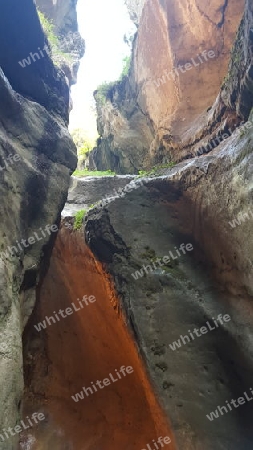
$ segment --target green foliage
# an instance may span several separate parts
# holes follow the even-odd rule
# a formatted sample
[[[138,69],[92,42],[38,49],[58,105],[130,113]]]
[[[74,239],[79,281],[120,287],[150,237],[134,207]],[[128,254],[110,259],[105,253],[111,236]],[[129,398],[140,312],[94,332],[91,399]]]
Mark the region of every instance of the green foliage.
[[[126,76],[128,75],[130,67],[131,59],[131,57],[129,56],[125,56],[127,57],[123,58],[123,67],[120,77],[120,81]]]
[[[77,148],[78,157],[79,156],[85,155],[92,150],[95,146],[95,142],[88,138],[85,131],[79,128],[78,128],[72,131],[71,135],[76,146]]]
[[[78,230],[81,229],[83,222],[83,220],[85,216],[88,211],[96,206],[96,204],[92,204],[87,208],[89,209],[83,209],[78,211],[74,216],[74,223],[73,228],[74,230]]]
[[[52,22],[46,18],[46,17],[42,12],[38,10],[38,13],[41,25],[50,45],[52,53],[52,58],[55,65],[60,66],[63,64],[70,64],[74,61],[73,60],[72,56],[68,53],[62,51],[60,41],[54,31],[54,26]]]
[[[176,163],[172,161],[168,162],[170,163],[160,164],[156,166],[155,166],[154,170],[156,171],[162,169],[171,168],[175,166],[176,164]]]
[[[92,144],[88,142],[84,142],[84,143],[81,148],[78,149],[78,156],[86,155],[88,153],[94,148],[94,144],[93,146]]]
[[[74,217],[75,221],[74,219],[74,224],[73,229],[75,230],[79,230],[81,228],[83,221],[83,219],[87,211],[88,210],[81,210],[77,212]]]
[[[104,105],[105,104],[108,97],[108,94],[109,92],[115,84],[117,82],[105,82],[103,83],[97,87],[96,98],[100,104]]]
[[[154,250],[148,246],[143,247],[145,248],[145,252],[144,252],[140,255],[142,259],[149,260],[154,260],[156,258],[156,254],[155,250]]]
[[[54,30],[54,26],[45,16],[42,12],[38,11],[39,18],[43,29],[46,35],[51,46],[59,46],[59,40],[57,36],[55,35]]]
[[[96,98],[98,102],[102,105],[104,105],[105,104],[107,99],[108,99],[108,95],[112,88],[120,81],[122,81],[123,78],[128,75],[130,67],[131,60],[131,56],[127,56],[123,58],[123,66],[121,74],[119,78],[119,80],[110,82],[104,82],[96,88]]]
[[[112,170],[102,171],[93,171],[86,169],[82,169],[84,170],[77,170],[72,174],[77,177],[94,176],[103,176],[116,175],[115,172],[111,171]]]
[[[176,163],[172,161],[171,162],[164,164],[160,164],[156,166],[152,169],[149,171],[140,170],[138,173],[138,175],[139,177],[148,176],[156,174],[159,170],[164,169],[166,169],[174,167]]]

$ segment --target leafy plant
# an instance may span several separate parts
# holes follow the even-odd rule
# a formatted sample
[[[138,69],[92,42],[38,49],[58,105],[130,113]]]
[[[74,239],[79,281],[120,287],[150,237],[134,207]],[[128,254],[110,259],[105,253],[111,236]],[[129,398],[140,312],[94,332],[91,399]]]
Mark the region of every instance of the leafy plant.
[[[176,163],[172,161],[171,162],[163,164],[160,164],[156,166],[152,169],[148,171],[140,170],[138,173],[138,177],[148,176],[156,174],[159,170],[164,169],[170,168],[174,167]]]
[[[115,172],[111,171],[112,170],[102,171],[94,171],[86,169],[82,169],[84,170],[77,170],[72,174],[77,177],[94,176],[103,176],[116,175]]]
[[[102,84],[97,87],[96,98],[100,104],[104,105],[105,104],[108,97],[108,94],[116,82],[103,82]]]
[[[125,56],[127,57],[123,58],[123,67],[119,80],[121,81],[124,77],[128,75],[130,67],[131,61],[131,57],[129,56]]]
[[[152,259],[156,258],[156,254],[155,250],[154,250],[148,246],[143,247],[145,248],[145,252],[144,252],[140,255],[142,259],[150,260],[154,260]]]
[[[59,38],[55,35],[54,30],[54,26],[46,17],[42,12],[38,11],[39,18],[43,29],[46,35],[51,46],[56,46],[56,47],[60,45],[59,42]]]
[[[52,22],[48,19],[46,17],[42,12],[38,10],[38,13],[41,25],[50,45],[52,53],[52,57],[53,61],[57,66],[61,66],[63,64],[71,64],[74,60],[71,54],[62,51],[61,48],[61,44],[60,40],[54,31],[54,26]]]
[[[85,155],[92,150],[95,146],[95,140],[94,142],[90,139],[87,136],[85,131],[79,128],[77,128],[71,132],[71,135],[75,144],[77,148],[77,150],[78,156]]]
[[[75,230],[79,230],[81,228],[83,221],[83,219],[87,211],[87,210],[82,209],[84,210],[81,210],[79,211],[75,214],[74,219],[75,219],[74,222],[73,229]]]
[[[109,93],[115,85],[121,81],[124,77],[128,75],[130,67],[131,60],[131,56],[127,56],[123,58],[123,66],[122,71],[118,80],[110,82],[104,82],[97,87],[95,96],[97,100],[101,105],[105,105]]]

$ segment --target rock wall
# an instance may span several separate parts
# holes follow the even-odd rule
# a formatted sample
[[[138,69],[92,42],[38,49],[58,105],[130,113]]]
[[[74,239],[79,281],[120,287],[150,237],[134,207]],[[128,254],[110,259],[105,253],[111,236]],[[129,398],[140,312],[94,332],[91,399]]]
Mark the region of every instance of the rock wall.
[[[77,80],[77,74],[79,67],[79,62],[83,55],[84,55],[85,47],[84,41],[78,31],[77,14],[76,10],[77,0],[66,0],[62,1],[56,0],[36,0],[37,7],[54,26],[54,31],[59,41],[58,45],[54,46],[52,53],[54,61],[63,71],[68,79],[70,85],[75,84]]]
[[[252,331],[253,320],[252,309],[253,286],[252,281],[252,166],[253,119],[252,58],[252,3],[246,1],[244,14],[231,56],[228,73],[210,110],[195,120],[182,136],[186,147],[181,148],[184,158],[200,150],[199,157],[181,162],[171,169],[163,169],[161,177],[142,178],[144,186],[110,200],[104,209],[98,205],[89,211],[84,222],[85,239],[92,252],[112,279],[123,311],[146,365],[153,386],[158,398],[171,422],[178,448],[186,450],[250,450],[252,446],[252,376],[253,372]],[[197,337],[193,330],[198,331],[209,324],[214,324],[219,315],[228,315],[230,320],[221,323]],[[110,91],[111,103],[120,95],[124,99],[125,93],[114,88]],[[208,144],[215,136],[220,138],[212,149]],[[191,245],[193,251],[181,251],[187,244]],[[210,412],[215,412],[217,418],[210,419]],[[238,126],[238,122],[247,120],[246,124]],[[238,400],[236,407],[230,402]],[[129,81],[125,81],[125,87],[130,86]],[[193,144],[187,146],[190,138]],[[170,258],[162,262],[164,256]]]
[[[112,277],[124,311],[146,365],[159,400],[162,404],[172,425],[178,448],[186,450],[251,450],[253,437],[252,426],[253,413],[251,401],[244,401],[244,405],[229,409],[226,402],[243,396],[245,391],[252,400],[251,390],[253,369],[252,334],[253,325],[252,304],[253,287],[252,280],[252,198],[251,194],[253,122],[250,128],[241,134],[233,135],[209,154],[177,165],[163,176],[143,180],[144,186],[113,200],[104,208],[95,208],[89,212],[85,222],[85,238],[90,248]],[[229,315],[230,321],[215,328],[214,321],[220,315]],[[227,406],[213,421],[206,416],[223,405]],[[212,329],[197,337],[193,330],[200,330],[208,321]],[[193,250],[184,254],[179,250],[181,245],[191,244]],[[160,263],[165,256],[171,260]]]
[[[251,235],[253,212],[251,191],[252,169],[253,115],[249,119],[250,127],[241,127],[208,155],[182,162],[160,176],[138,178],[139,183],[131,191],[126,186],[123,192],[110,198],[104,208],[99,202],[86,214],[83,230],[73,231],[73,219],[64,219],[48,273],[42,285],[38,302],[26,330],[25,340],[26,372],[26,412],[31,411],[31,405],[39,405],[48,418],[48,426],[34,431],[36,442],[42,445],[46,442],[60,449],[63,441],[71,448],[71,444],[78,448],[81,440],[87,450],[98,450],[103,442],[104,448],[115,448],[107,434],[111,423],[117,423],[109,433],[118,448],[138,450],[160,434],[154,428],[152,414],[145,417],[149,432],[142,421],[147,406],[136,393],[137,403],[133,402],[131,395],[122,388],[117,389],[117,403],[113,393],[96,393],[96,399],[86,399],[74,408],[70,398],[80,387],[117,366],[117,357],[131,357],[130,340],[125,348],[120,319],[126,317],[126,322],[147,370],[147,377],[151,382],[146,393],[154,390],[156,402],[160,403],[171,426],[167,429],[170,436],[175,435],[175,448],[187,450],[251,450],[253,437],[252,426],[253,412],[251,400],[229,410],[226,402],[243,396],[245,392],[252,400],[251,387],[253,369],[252,334],[253,316],[251,307],[253,294],[252,271],[252,239]],[[96,310],[83,311],[39,333],[33,327],[61,307],[65,308],[85,293],[97,296]],[[100,178],[80,180],[70,195],[72,207],[93,202],[96,194],[103,198]],[[124,414],[134,417],[138,410],[138,432],[136,437],[135,418],[126,429],[126,420],[115,421]],[[211,421],[207,415],[224,405],[227,411]],[[212,328],[197,337],[192,331],[207,326],[207,321]],[[116,188],[120,180],[111,176],[106,189],[114,182]],[[229,315],[230,321],[219,322],[219,315]],[[64,350],[64,361],[58,351],[60,345]],[[115,343],[119,344],[122,351],[115,351]],[[104,414],[111,419],[105,425]],[[134,382],[140,392],[138,377]],[[161,262],[166,255],[170,260]],[[191,251],[185,251],[190,243]],[[126,388],[135,389],[131,384]]]
[[[143,8],[146,1],[147,0],[125,0],[125,4],[127,5],[130,16],[133,22],[137,25],[138,25],[140,20]]]
[[[26,385],[25,398],[25,410],[27,415],[35,408],[45,413],[47,425],[28,430],[23,438],[24,444],[29,442],[29,435],[34,437],[34,445],[39,448],[53,449],[114,450],[121,448],[125,450],[140,450],[157,435],[170,436],[172,442],[169,449],[175,450],[172,432],[152,390],[144,367],[132,337],[126,327],[124,317],[120,310],[118,299],[110,280],[101,263],[97,260],[84,242],[83,233],[64,226],[70,222],[64,222],[56,241],[47,275],[41,287],[39,299],[24,336]],[[39,332],[35,328],[36,324],[54,312],[77,303],[85,295],[94,296],[95,301],[74,312],[71,317],[66,318]],[[88,390],[84,399],[76,402],[72,399],[75,393],[110,374],[115,375],[115,370],[126,364],[133,367],[133,372],[124,378],[116,380],[91,394]]]
[[[35,304],[36,287],[46,265],[59,223],[61,210],[66,200],[70,176],[76,165],[76,149],[66,127],[68,119],[69,90],[62,72],[55,68],[47,53],[39,59],[35,56],[30,65],[23,67],[18,63],[45,46],[46,40],[41,28],[35,6],[32,0],[11,0],[1,5],[0,24],[0,167],[1,214],[0,239],[1,247],[0,270],[1,275],[0,288],[1,301],[0,316],[0,363],[1,383],[0,434],[4,428],[13,427],[18,423],[22,407],[21,401],[23,390],[22,331]],[[15,434],[4,440],[0,436],[0,450],[11,450],[16,447],[19,435]],[[55,224],[54,231],[47,228]]]
[[[247,0],[245,4],[245,9],[242,21],[238,30],[235,42],[231,52],[231,57],[227,74],[224,80],[219,93],[212,107],[205,113],[200,116],[195,122],[190,130],[184,134],[183,139],[185,146],[183,151],[185,156],[189,154],[192,156],[207,153],[217,146],[222,141],[232,134],[233,130],[240,124],[245,123],[249,116],[252,108],[253,100],[253,69],[252,62],[253,44],[252,23],[253,7],[251,3]]]
[[[87,210],[92,205],[103,200],[103,204],[106,204],[108,198],[114,197],[122,192],[125,186],[136,178],[133,176],[129,175],[127,176],[115,176],[93,177],[92,176],[80,178],[72,176],[67,200],[63,211],[62,212],[62,216],[73,216],[78,210],[83,209]]]
[[[22,6],[20,3],[17,7],[13,0],[2,7],[1,15],[0,44],[0,64],[5,76],[15,91],[25,97],[40,104],[51,112],[60,115],[67,123],[68,113],[69,90],[65,82],[63,73],[57,70],[53,65],[46,52],[42,52],[44,56],[40,56],[39,49],[43,50],[47,42],[38,19],[35,5],[31,5],[29,0],[25,0]],[[31,62],[24,67],[19,63],[30,56]],[[27,8],[27,14],[23,14],[23,8]],[[34,56],[32,59],[31,52]]]
[[[188,142],[184,138],[184,134],[192,135],[195,121],[212,106],[227,72],[230,51],[243,13],[244,1],[231,0],[227,1],[217,0],[211,4],[207,1],[185,0],[179,2],[147,0],[143,8],[133,48],[131,69],[128,77],[109,90],[106,102],[98,107],[100,139],[95,153],[95,162],[99,168],[110,168],[121,173],[135,173],[141,168],[147,169],[158,163],[167,163],[172,159],[177,161],[190,155],[190,150],[183,151]]]

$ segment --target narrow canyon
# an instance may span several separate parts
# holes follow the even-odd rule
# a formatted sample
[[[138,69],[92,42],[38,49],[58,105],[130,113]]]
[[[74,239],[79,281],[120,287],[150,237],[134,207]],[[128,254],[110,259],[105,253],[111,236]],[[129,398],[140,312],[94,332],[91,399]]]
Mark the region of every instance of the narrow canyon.
[[[132,36],[122,33],[129,52],[118,80],[97,85],[93,93],[96,108],[97,138],[92,144],[79,130],[71,131],[71,114],[75,113],[75,86],[82,84],[82,68],[92,76],[92,68],[85,64],[91,40],[79,31],[84,0],[9,0],[0,5],[0,187],[1,194],[0,315],[0,450],[252,450],[253,442],[253,280],[252,197],[253,145],[253,0],[125,0],[121,2],[134,28]],[[94,19],[98,43],[105,37]],[[121,19],[115,14],[108,25],[112,30]],[[96,0],[97,16],[103,15],[102,1]],[[93,53],[97,64],[103,56]],[[108,8],[114,8],[114,2],[108,0]]]

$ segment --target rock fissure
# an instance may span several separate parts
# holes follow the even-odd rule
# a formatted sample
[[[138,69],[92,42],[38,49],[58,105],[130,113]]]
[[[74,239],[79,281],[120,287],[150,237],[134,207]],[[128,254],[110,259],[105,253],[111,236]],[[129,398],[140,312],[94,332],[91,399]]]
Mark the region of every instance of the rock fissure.
[[[219,27],[217,28],[222,28],[225,22],[225,16],[228,5],[228,1],[230,0],[225,0],[224,5],[220,8],[222,16],[222,18],[220,22],[219,22],[217,26]]]

